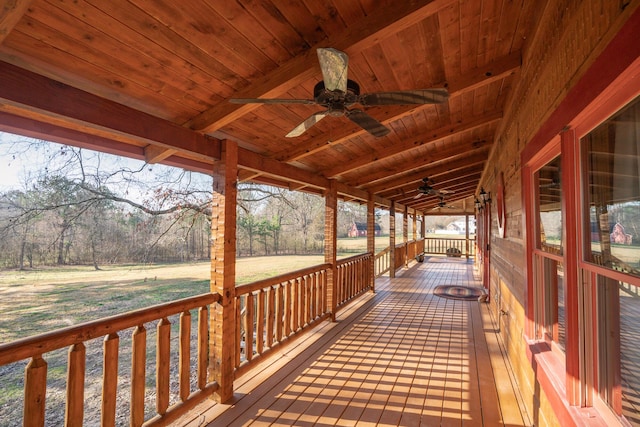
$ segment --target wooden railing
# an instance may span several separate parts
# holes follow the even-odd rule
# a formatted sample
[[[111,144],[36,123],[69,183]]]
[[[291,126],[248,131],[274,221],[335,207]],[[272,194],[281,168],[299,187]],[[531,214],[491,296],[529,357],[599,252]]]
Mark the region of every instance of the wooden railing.
[[[399,245],[396,245],[395,250],[395,263],[394,267],[396,271],[397,270],[405,265],[404,264],[404,263],[406,251],[406,246],[403,244]]]
[[[374,266],[374,272],[376,278],[381,276],[390,270],[390,247],[387,247],[375,255]]]
[[[415,259],[417,252],[417,248],[416,241],[409,241],[407,244],[407,256],[408,260]]]
[[[324,264],[236,287],[236,347],[235,356],[236,378],[240,376],[254,365],[258,361],[285,341],[311,328],[330,315],[327,305],[327,271],[331,265]]]
[[[372,258],[372,254],[368,253],[343,259],[337,262],[337,273],[335,295],[338,309],[343,306],[351,300],[366,291],[372,288],[371,278]]]
[[[66,328],[6,344],[0,345],[0,366],[30,358],[25,371],[24,396],[24,426],[43,426],[45,422],[45,398],[47,394],[47,380],[48,364],[43,356],[58,349],[68,348],[65,425],[78,426],[83,424],[85,397],[86,342],[104,336],[102,357],[103,361],[101,416],[101,426],[114,426],[116,421],[116,398],[118,390],[118,375],[120,332],[133,327],[131,343],[130,402],[130,426],[166,425],[176,419],[219,388],[216,382],[207,383],[209,335],[209,305],[219,300],[219,294],[205,294],[200,296],[184,299]],[[157,321],[156,346],[155,391],[156,397],[155,416],[145,421],[145,399],[147,364],[147,331],[145,324]],[[178,350],[178,379],[177,402],[170,406],[171,327],[170,316],[179,315]],[[198,388],[193,392],[190,385],[191,331],[191,312],[194,308],[198,310],[196,345],[197,351],[196,375]]]
[[[424,248],[423,252],[426,254],[435,254],[446,255],[451,252],[451,249],[457,250],[459,255],[469,257],[474,256],[474,251],[475,245],[473,244],[474,240],[469,238],[469,242],[467,245],[467,239],[463,238],[460,239],[456,238],[424,238]],[[469,252],[467,252],[467,247],[469,248]]]

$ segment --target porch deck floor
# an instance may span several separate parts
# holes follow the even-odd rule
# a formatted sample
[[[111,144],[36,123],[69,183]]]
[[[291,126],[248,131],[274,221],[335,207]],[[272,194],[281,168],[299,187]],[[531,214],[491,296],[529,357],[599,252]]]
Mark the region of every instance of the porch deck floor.
[[[475,301],[444,299],[433,294],[434,286],[450,284],[480,286],[471,264],[465,260],[431,257],[402,271],[395,279],[381,278],[376,281],[376,295],[368,294],[340,313],[335,323],[326,322],[305,338],[291,345],[236,382],[234,401],[228,404],[203,403],[178,423],[187,426],[265,425],[294,426],[454,426],[519,426],[531,424],[520,403],[508,363],[504,360],[500,342],[486,305]]]

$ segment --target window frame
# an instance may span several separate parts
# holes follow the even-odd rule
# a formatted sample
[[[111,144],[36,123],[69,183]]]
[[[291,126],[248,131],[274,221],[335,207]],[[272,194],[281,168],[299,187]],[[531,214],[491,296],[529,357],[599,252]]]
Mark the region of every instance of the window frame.
[[[587,261],[585,257],[586,231],[584,224],[585,207],[588,202],[582,187],[585,171],[582,163],[580,139],[624,107],[640,94],[640,58],[636,58],[630,65],[601,92],[583,105],[573,114],[561,114],[568,122],[561,131],[555,134],[542,132],[522,152],[522,197],[525,216],[525,239],[527,262],[527,278],[525,339],[527,343],[527,354],[532,366],[536,366],[537,379],[561,422],[575,424],[576,420],[584,416],[595,417],[596,425],[618,425],[626,423],[600,397],[598,389],[598,351],[596,291],[594,284],[598,275],[640,286],[640,279],[621,272],[614,271]],[[562,175],[561,181],[562,189],[563,230],[564,253],[559,257],[564,261],[565,275],[566,342],[564,361],[553,349],[553,344],[545,341],[538,324],[540,309],[535,287],[535,258],[539,249],[539,237],[535,224],[537,213],[535,183],[535,172],[547,162],[553,159],[554,155],[561,155]]]

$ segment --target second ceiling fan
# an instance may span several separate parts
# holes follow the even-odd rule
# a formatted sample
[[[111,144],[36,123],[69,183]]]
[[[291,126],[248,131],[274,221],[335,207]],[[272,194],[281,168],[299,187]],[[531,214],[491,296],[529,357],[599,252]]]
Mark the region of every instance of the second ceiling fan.
[[[320,105],[326,109],[313,114],[288,133],[285,137],[295,137],[299,136],[326,116],[344,116],[374,136],[379,137],[389,134],[389,129],[374,118],[361,109],[351,107],[356,104],[364,106],[430,104],[437,104],[445,102],[449,96],[447,90],[443,88],[438,88],[403,91],[379,92],[364,94],[360,94],[360,89],[357,83],[347,78],[348,66],[348,56],[344,52],[331,48],[318,48],[317,52],[323,80],[314,86],[314,99],[274,99],[252,98],[231,98],[229,102],[241,104],[251,103],[270,104],[307,104]]]

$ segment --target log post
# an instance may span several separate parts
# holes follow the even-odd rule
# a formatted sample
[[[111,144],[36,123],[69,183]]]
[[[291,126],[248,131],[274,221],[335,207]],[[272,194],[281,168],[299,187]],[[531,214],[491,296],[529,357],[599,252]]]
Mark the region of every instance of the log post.
[[[403,263],[405,268],[409,267],[408,266],[408,254],[409,250],[408,245],[408,208],[405,204],[403,212],[403,244],[405,249],[404,252],[404,258]]]
[[[325,197],[325,226],[324,231],[325,239],[324,243],[325,263],[332,264],[327,274],[327,306],[331,314],[332,321],[335,321],[335,314],[337,306],[336,294],[337,274],[337,267],[336,263],[337,257],[336,253],[337,249],[337,238],[336,234],[337,224],[337,181],[331,180],[330,187],[327,189]]]
[[[389,258],[390,262],[389,275],[390,278],[395,278],[395,258],[396,254],[395,247],[395,235],[396,231],[395,210],[395,202],[391,200],[391,204],[389,210],[389,229],[390,251]]]
[[[372,193],[369,193],[367,204],[367,252],[371,254],[370,267],[370,273],[367,279],[368,283],[367,283],[371,288],[371,292],[375,293],[375,236],[375,205]]]
[[[213,335],[213,339],[210,344],[211,350],[210,377],[220,385],[216,393],[216,399],[220,402],[225,402],[232,398],[233,394],[234,364],[236,347],[235,338],[235,318],[234,314],[235,302],[236,222],[238,154],[238,146],[234,141],[224,140],[221,147],[221,160],[215,163],[213,169],[213,183],[212,226],[211,292],[220,294],[220,301],[213,306],[210,331]]]

